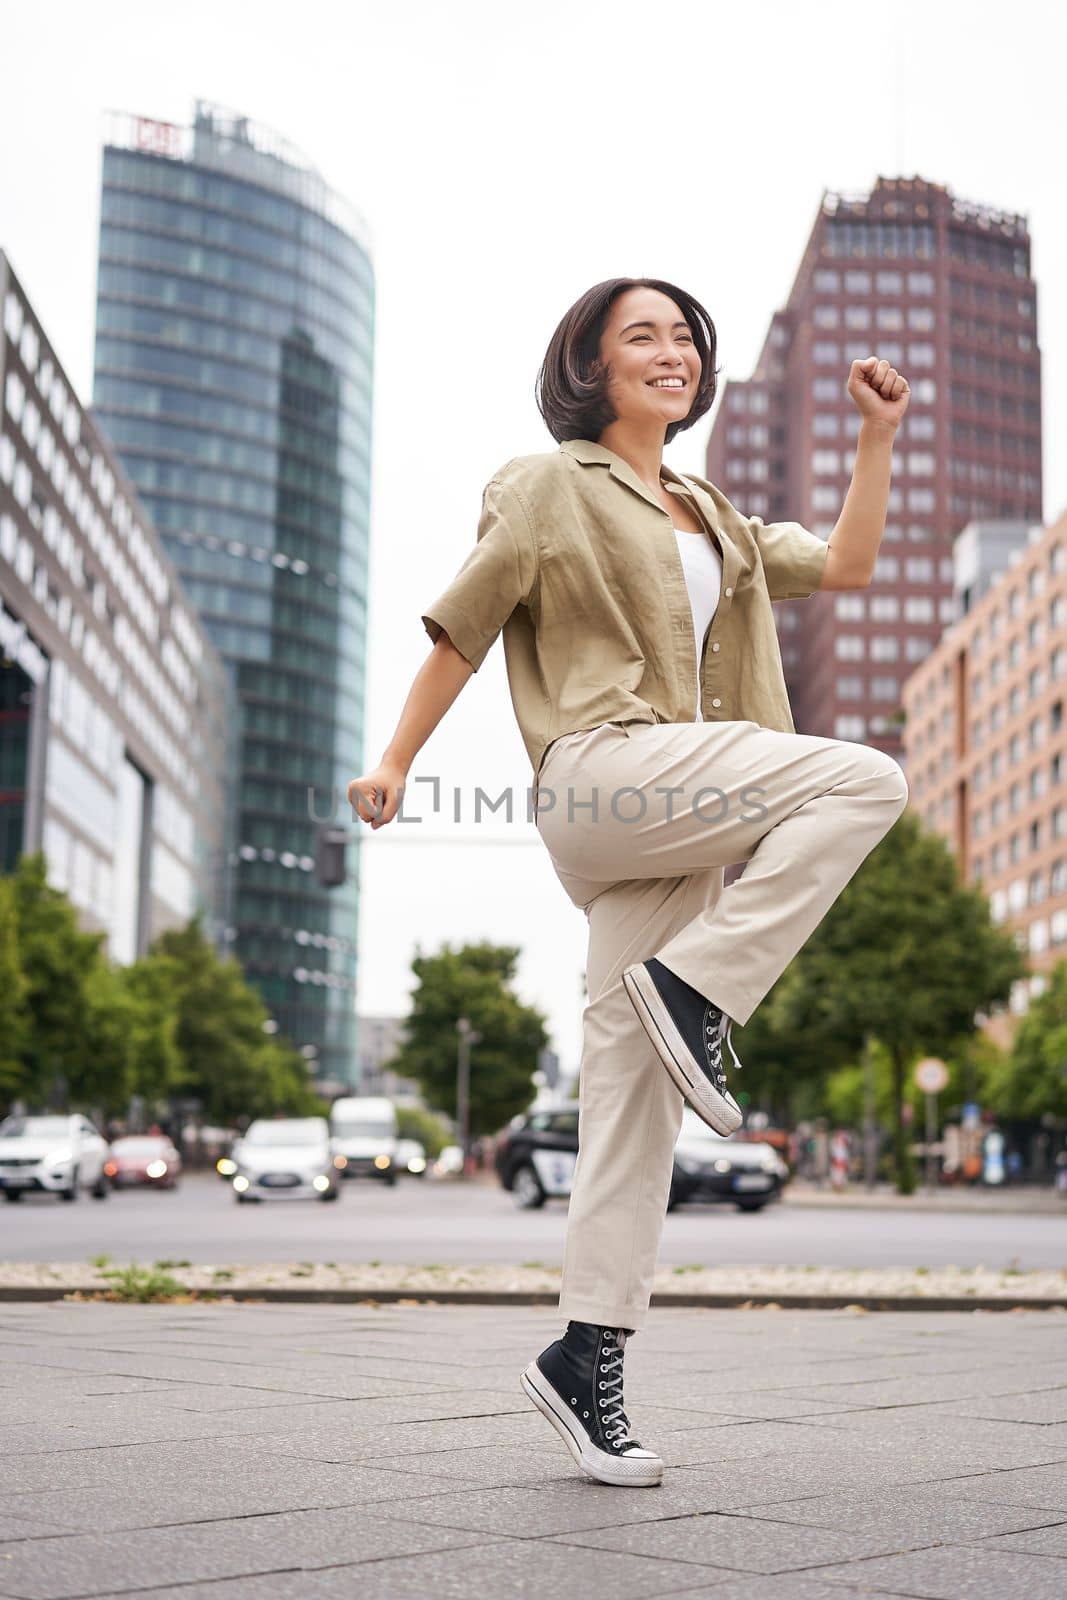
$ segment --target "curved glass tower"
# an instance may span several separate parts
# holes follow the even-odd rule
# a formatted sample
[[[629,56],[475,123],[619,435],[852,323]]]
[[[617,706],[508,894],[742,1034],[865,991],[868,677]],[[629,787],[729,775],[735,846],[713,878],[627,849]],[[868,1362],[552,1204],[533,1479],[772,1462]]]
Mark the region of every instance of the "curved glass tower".
[[[300,156],[267,130],[198,101],[191,128],[116,115],[104,146],[93,408],[112,439],[234,680],[239,720],[227,870],[231,947],[285,1035],[306,1054],[317,1078],[350,1086],[356,1079],[355,996],[358,883],[351,850],[351,882],[331,890],[316,885],[314,810],[325,820],[331,799],[361,767],[371,443],[374,278],[366,229]]]

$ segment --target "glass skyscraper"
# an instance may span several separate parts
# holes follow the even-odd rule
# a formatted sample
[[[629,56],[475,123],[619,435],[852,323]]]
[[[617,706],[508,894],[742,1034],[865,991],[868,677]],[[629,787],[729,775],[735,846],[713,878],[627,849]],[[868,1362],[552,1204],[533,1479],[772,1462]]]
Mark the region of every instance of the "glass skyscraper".
[[[229,940],[248,977],[264,995],[280,1031],[303,1051],[318,1078],[349,1085],[356,1079],[355,995],[358,886],[353,849],[348,884],[320,889],[315,876],[315,822],[362,764],[375,286],[366,227],[295,151],[266,129],[199,101],[190,128],[127,116],[113,117],[103,155],[94,404],[232,678],[238,710],[237,766],[230,809]]]

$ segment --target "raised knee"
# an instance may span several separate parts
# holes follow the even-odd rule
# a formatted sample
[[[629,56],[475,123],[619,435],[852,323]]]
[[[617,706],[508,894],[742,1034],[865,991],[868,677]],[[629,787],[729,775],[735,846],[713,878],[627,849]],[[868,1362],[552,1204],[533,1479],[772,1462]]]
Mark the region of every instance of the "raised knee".
[[[896,802],[898,809],[898,816],[906,807],[910,798],[910,788],[904,770],[896,760],[890,756],[883,756],[879,761],[877,770],[884,779],[887,796]]]

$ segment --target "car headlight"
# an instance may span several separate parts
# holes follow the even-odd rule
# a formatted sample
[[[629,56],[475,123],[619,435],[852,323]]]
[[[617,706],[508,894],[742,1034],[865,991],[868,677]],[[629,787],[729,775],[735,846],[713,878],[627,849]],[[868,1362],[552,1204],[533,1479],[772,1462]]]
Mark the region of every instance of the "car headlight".
[[[68,1166],[72,1164],[72,1156],[69,1150],[60,1150],[50,1152],[45,1158],[44,1164],[53,1167]]]
[[[773,1149],[769,1149],[761,1153],[760,1160],[760,1164],[763,1169],[767,1171],[776,1172],[780,1170],[780,1162],[777,1154]]]
[[[719,1157],[713,1164],[713,1170],[721,1174],[731,1172],[732,1168],[732,1163],[728,1158]]]
[[[383,1153],[374,1158],[374,1163],[375,1167],[381,1170],[388,1168],[391,1164],[391,1158]]]
[[[160,1177],[166,1174],[167,1170],[167,1163],[162,1160],[154,1160],[147,1165],[146,1170],[146,1175],[152,1178]]]
[[[675,1156],[675,1165],[680,1171],[688,1175],[693,1175],[699,1171],[699,1166],[691,1160],[680,1158]]]
[[[231,1157],[221,1157],[216,1164],[216,1169],[220,1175],[232,1177],[237,1170],[237,1164]]]

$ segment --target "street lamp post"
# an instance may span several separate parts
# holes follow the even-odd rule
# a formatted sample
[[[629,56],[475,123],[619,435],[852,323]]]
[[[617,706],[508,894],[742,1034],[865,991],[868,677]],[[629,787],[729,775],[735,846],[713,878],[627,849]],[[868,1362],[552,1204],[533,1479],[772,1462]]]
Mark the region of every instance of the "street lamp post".
[[[463,1160],[463,1174],[466,1175],[468,1154],[470,1111],[469,1105],[470,1091],[470,1047],[481,1040],[481,1034],[473,1029],[468,1018],[460,1016],[455,1023],[458,1037],[457,1062],[457,1132]]]

